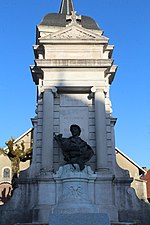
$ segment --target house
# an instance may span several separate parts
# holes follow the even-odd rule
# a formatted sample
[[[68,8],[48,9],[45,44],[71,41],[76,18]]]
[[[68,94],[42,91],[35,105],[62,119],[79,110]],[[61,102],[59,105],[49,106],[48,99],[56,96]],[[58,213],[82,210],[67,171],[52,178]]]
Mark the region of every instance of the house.
[[[8,156],[6,156],[2,154],[0,154],[0,205],[1,205],[6,202],[9,197],[10,197],[11,188],[12,172],[11,161]],[[23,141],[24,143],[25,149],[31,148],[32,144],[32,141],[33,129],[31,128],[22,135],[14,141],[14,149],[17,145],[19,146]],[[27,162],[20,162],[20,171],[27,169],[30,165],[30,160],[25,161]],[[8,151],[8,147],[7,146],[4,150],[7,152]]]
[[[130,186],[134,188],[137,195],[139,199],[146,200],[147,200],[147,194],[146,185],[146,181],[142,180],[141,181],[141,176],[145,176],[146,172],[146,170],[141,167],[126,155],[120,150],[116,147],[116,159],[117,163],[121,168],[129,171],[130,177],[134,178],[133,179],[133,181]]]
[[[147,198],[150,203],[150,169],[148,170],[145,166],[144,169],[145,170],[148,172],[142,176],[141,179],[142,180],[146,181],[147,187]]]

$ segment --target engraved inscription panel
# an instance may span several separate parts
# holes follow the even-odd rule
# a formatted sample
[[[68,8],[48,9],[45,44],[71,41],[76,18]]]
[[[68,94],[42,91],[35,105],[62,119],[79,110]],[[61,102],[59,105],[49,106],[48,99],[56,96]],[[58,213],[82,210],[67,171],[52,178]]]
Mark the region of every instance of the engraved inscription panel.
[[[86,97],[89,95],[85,94],[62,94],[60,97],[60,106],[87,106],[92,104],[92,100],[90,100]]]
[[[79,125],[81,129],[81,133],[80,137],[84,140],[88,142],[88,111],[88,107],[60,107],[60,133],[62,133],[64,137],[68,137],[71,136],[70,130],[70,126],[71,124],[75,124]]]
[[[80,126],[81,130],[81,138],[88,142],[88,136],[89,132],[88,123],[89,118],[88,105],[92,104],[91,103],[91,101],[87,99],[87,94],[64,94],[60,95],[60,133],[62,133],[64,137],[68,137],[71,136],[70,127],[71,124],[76,124]]]

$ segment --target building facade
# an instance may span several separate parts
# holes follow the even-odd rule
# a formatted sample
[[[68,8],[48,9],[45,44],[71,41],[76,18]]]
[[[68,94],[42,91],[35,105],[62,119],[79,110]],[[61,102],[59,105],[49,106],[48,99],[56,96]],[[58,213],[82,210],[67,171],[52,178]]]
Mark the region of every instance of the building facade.
[[[8,156],[1,154],[0,157],[0,205],[5,204],[3,203],[7,202],[7,199],[10,199],[12,188],[12,166],[11,161]],[[14,148],[18,145],[20,146],[21,143],[24,142],[25,149],[28,149],[32,147],[33,135],[33,129],[31,128],[22,135],[15,140],[14,143]],[[20,171],[23,171],[29,168],[31,162],[29,160],[25,162],[20,162]],[[8,148],[7,147],[3,150],[7,152],[8,152]]]
[[[146,182],[147,190],[147,198],[150,203],[150,168],[148,171],[148,169],[144,167],[144,169],[146,172],[146,174],[143,174],[142,178],[141,176],[141,180],[142,180]]]
[[[128,170],[129,172],[130,177],[134,179],[133,180],[130,186],[134,188],[137,195],[139,199],[146,201],[148,197],[147,194],[147,182],[143,180],[141,180],[141,177],[146,175],[146,170],[141,167],[137,164],[131,159],[126,155],[119,149],[116,146],[116,160],[119,167],[125,170]]]

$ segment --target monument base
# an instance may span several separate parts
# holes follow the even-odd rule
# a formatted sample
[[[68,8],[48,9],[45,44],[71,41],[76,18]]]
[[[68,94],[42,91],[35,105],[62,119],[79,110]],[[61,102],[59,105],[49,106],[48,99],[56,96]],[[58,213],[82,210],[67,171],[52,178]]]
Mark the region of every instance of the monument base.
[[[140,223],[132,222],[112,222],[111,225],[137,225]],[[51,225],[47,223],[45,223],[47,224],[43,223],[18,223],[13,225]],[[103,223],[103,221],[101,222],[102,221],[97,221],[99,222],[99,225],[103,224],[102,225],[106,223]],[[73,224],[74,225],[74,223],[71,223],[71,225]],[[85,224],[87,225],[89,223]],[[82,225],[84,225],[83,223]]]
[[[49,225],[110,225],[110,223],[108,215],[104,213],[77,213],[75,214],[51,214],[50,217],[49,221]]]

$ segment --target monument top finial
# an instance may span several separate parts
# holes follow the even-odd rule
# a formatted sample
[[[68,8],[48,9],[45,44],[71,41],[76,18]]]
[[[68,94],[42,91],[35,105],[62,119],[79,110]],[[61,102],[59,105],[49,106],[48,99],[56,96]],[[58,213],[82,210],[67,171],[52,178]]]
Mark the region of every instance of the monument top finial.
[[[71,12],[74,11],[73,1],[71,0],[62,0],[59,13],[61,14],[70,15],[71,15]]]

